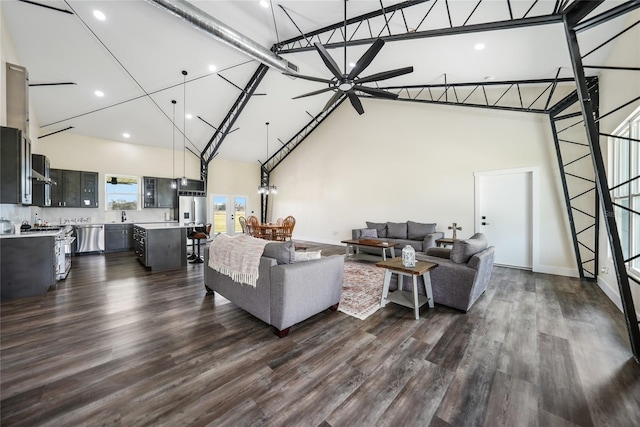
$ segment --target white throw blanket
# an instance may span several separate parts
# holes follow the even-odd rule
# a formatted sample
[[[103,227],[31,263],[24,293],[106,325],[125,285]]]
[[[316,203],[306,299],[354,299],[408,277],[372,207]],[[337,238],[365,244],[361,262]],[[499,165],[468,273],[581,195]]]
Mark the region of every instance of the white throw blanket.
[[[255,287],[259,274],[260,259],[263,253],[265,245],[269,243],[269,241],[242,234],[232,237],[223,234],[219,234],[211,243],[208,265],[214,270],[230,277],[233,281]]]

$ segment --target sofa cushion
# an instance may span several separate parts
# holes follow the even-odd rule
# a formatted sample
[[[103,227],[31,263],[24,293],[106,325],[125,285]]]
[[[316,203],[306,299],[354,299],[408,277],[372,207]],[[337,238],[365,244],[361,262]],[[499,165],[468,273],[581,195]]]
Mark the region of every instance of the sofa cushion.
[[[321,250],[316,250],[318,251],[301,251],[295,252],[295,263],[302,262],[313,260],[321,259]]]
[[[436,231],[436,223],[420,223],[411,221],[407,221],[407,238],[410,240],[424,240],[425,236]]]
[[[295,249],[293,241],[288,241],[284,242],[271,242],[266,245],[264,249],[263,256],[271,258],[276,259],[278,264],[289,264],[295,262]]]
[[[456,263],[467,263],[470,258],[477,253],[482,251],[487,248],[488,244],[485,236],[481,233],[477,233],[471,237],[471,238],[454,242],[450,255],[451,260]]]
[[[387,224],[385,223],[378,223],[366,221],[367,228],[372,229],[376,229],[377,231],[377,237],[383,238],[387,237]]]
[[[407,223],[401,223],[387,222],[387,236],[385,236],[389,238],[402,239],[407,239]]]
[[[373,228],[364,228],[360,230],[360,238],[378,238],[378,234],[377,229]]]

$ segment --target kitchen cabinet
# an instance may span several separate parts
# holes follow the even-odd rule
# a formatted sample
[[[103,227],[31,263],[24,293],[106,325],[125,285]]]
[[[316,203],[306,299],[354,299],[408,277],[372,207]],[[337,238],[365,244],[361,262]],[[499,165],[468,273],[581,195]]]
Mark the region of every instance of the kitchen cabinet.
[[[144,187],[144,208],[177,208],[177,188],[172,188],[172,184],[176,181],[174,179],[153,177],[143,177]]]
[[[32,201],[31,156],[31,144],[25,133],[18,129],[6,127],[0,127],[0,203],[30,205]]]
[[[32,181],[32,205],[43,207],[51,206],[51,185],[44,181],[33,178]],[[40,174],[46,179],[50,179],[50,164],[48,159],[46,156],[37,154],[32,154],[32,169]]]
[[[98,173],[82,171],[57,169],[50,169],[50,178],[58,184],[51,188],[51,206],[60,207],[83,207],[94,208],[98,207]]]
[[[135,254],[138,260],[146,267],[154,271],[176,269],[186,267],[187,263],[186,246],[186,229],[181,227],[169,226],[162,225],[158,226],[151,225],[147,226],[141,225],[134,225],[134,238]]]
[[[28,138],[29,134],[29,80],[27,68],[14,64],[6,63],[5,73],[6,89],[6,97],[7,101],[6,106],[6,123],[8,127],[18,129],[22,131],[24,136]]]
[[[19,298],[45,294],[51,286],[56,285],[56,267],[55,236],[38,236],[36,237],[27,237],[5,238],[0,239],[0,274],[2,278],[0,290],[0,297],[2,301]]]
[[[105,224],[105,253],[126,251],[134,249],[133,232],[133,224]]]

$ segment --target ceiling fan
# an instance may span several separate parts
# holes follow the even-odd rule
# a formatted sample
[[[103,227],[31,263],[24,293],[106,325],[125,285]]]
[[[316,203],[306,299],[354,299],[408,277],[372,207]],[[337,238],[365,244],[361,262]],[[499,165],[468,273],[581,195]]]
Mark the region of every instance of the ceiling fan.
[[[361,116],[364,112],[360,99],[356,96],[356,91],[362,92],[378,98],[396,99],[398,95],[381,89],[364,86],[361,84],[384,80],[413,72],[412,66],[377,73],[364,77],[359,77],[360,73],[368,67],[385,43],[383,39],[377,39],[365,53],[356,63],[354,67],[347,73],[346,60],[347,41],[346,32],[346,0],[344,4],[344,33],[345,37],[344,48],[344,66],[345,72],[342,74],[338,66],[322,44],[318,43],[314,44],[323,61],[334,77],[330,79],[326,79],[302,75],[285,74],[307,80],[326,83],[329,87],[294,97],[296,99],[319,94],[333,90],[334,94],[324,107],[323,111],[327,109],[333,104],[345,93],[352,105]]]

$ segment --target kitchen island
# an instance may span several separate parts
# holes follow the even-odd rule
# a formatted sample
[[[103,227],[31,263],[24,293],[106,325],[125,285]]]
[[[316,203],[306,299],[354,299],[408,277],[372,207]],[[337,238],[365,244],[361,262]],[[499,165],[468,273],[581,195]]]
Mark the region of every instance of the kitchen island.
[[[186,267],[187,263],[186,233],[186,229],[192,227],[175,223],[165,224],[134,224],[133,235],[136,257],[144,266],[154,271],[159,271],[168,270]]]

